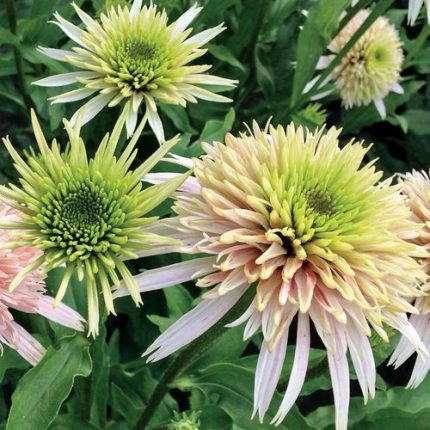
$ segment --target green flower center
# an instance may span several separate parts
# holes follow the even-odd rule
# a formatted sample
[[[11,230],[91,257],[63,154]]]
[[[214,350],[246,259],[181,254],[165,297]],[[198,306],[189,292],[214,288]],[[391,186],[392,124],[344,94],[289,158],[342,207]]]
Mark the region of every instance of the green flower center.
[[[45,236],[44,247],[49,248],[57,247],[66,251],[67,255],[73,259],[78,257],[83,258],[95,253],[107,252],[109,250],[115,251],[116,245],[120,239],[115,233],[115,227],[121,225],[125,218],[125,214],[121,206],[121,200],[117,200],[118,194],[114,187],[109,187],[95,183],[88,178],[81,181],[72,181],[68,183],[61,183],[54,192],[48,192],[43,198],[44,205],[36,218]]]
[[[315,213],[319,215],[330,215],[336,210],[333,200],[330,195],[326,192],[317,189],[313,189],[306,193],[306,200],[309,208]]]
[[[135,90],[145,89],[162,71],[166,66],[166,49],[160,44],[139,39],[130,38],[123,41],[116,47],[115,61],[120,80],[117,81],[120,87],[131,87]]]

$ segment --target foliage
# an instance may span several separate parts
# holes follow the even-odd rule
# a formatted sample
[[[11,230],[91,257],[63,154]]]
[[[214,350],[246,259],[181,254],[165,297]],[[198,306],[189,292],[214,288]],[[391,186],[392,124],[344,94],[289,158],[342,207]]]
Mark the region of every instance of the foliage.
[[[167,139],[181,132],[182,138],[174,151],[179,155],[196,156],[201,153],[201,141],[221,140],[228,131],[240,131],[254,119],[262,126],[268,121],[286,124],[292,120],[311,129],[326,123],[343,128],[342,138],[346,143],[353,135],[374,144],[367,157],[379,157],[378,166],[388,177],[396,173],[430,166],[430,62],[429,27],[421,18],[413,28],[406,26],[407,1],[378,0],[380,10],[386,5],[386,15],[400,32],[405,55],[402,73],[404,95],[391,93],[385,100],[388,118],[382,121],[373,105],[345,110],[336,94],[325,97],[316,104],[302,96],[303,88],[314,75],[315,65],[330,41],[352,14],[341,14],[351,3],[346,0],[202,0],[203,10],[193,25],[196,31],[226,22],[227,30],[211,42],[201,63],[213,64],[212,74],[240,81],[237,88],[225,94],[235,100],[230,104],[200,102],[185,108],[162,104],[160,111]],[[172,358],[148,366],[140,355],[162,330],[188,310],[199,292],[192,284],[144,294],[142,307],[137,309],[130,298],[120,298],[116,305],[117,316],[107,316],[97,339],[93,342],[62,327],[43,321],[39,316],[17,315],[17,319],[49,349],[36,368],[31,369],[7,346],[0,361],[3,388],[0,394],[0,427],[9,430],[131,429],[136,424],[157,383]],[[49,59],[35,49],[38,45],[60,48],[66,42],[58,27],[47,24],[55,10],[69,20],[75,13],[67,0],[18,0],[0,2],[0,136],[11,135],[16,149],[23,152],[36,144],[29,126],[30,107],[34,107],[49,138],[66,141],[61,118],[70,118],[78,106],[73,103],[52,105],[46,100],[57,91],[32,85],[33,81],[53,74],[71,71],[62,63]],[[253,342],[243,343],[240,327],[224,334],[171,384],[170,391],[152,416],[148,429],[185,428],[172,426],[175,420],[191,417],[205,430],[247,430],[271,428],[270,424],[251,420],[253,383],[258,347]],[[415,392],[403,388],[410,374],[409,364],[395,372],[384,363],[392,347],[375,345],[380,348],[378,390],[375,399],[364,408],[357,384],[353,380],[350,422],[351,429],[400,429],[412,424],[415,430],[427,430],[430,413],[430,376]],[[312,349],[307,379],[299,401],[278,429],[332,429],[334,421],[330,383],[324,353],[316,342]],[[82,129],[88,152],[94,154],[104,134],[111,129],[121,110],[116,107],[107,109]],[[64,301],[85,315],[85,287],[73,277]],[[174,255],[143,258],[127,266],[134,273],[187,258]],[[138,144],[138,160],[143,161],[157,149],[158,144],[151,130],[146,128]],[[16,181],[16,174],[5,148],[0,147],[0,182]],[[166,9],[172,21],[192,4],[187,0],[162,0],[154,2]],[[98,16],[107,5],[126,1],[76,0],[77,4],[92,16]],[[294,354],[293,345],[288,351],[279,389],[285,389]],[[63,268],[50,273],[48,288],[51,294],[55,294]],[[164,204],[153,215],[164,216],[170,213],[169,204]],[[267,415],[273,416],[280,401],[279,393]],[[6,3],[15,5],[16,26]],[[360,0],[360,7],[370,6],[372,2]],[[156,169],[164,170],[161,162]]]

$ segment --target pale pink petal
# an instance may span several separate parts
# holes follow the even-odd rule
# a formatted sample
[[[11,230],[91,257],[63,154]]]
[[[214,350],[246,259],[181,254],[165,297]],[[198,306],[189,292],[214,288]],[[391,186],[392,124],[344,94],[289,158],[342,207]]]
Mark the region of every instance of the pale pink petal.
[[[347,430],[348,414],[350,395],[350,385],[348,361],[345,353],[342,348],[338,348],[335,354],[328,352],[327,356],[328,360],[333,390],[335,409],[335,416],[336,414],[335,422],[336,430]]]
[[[248,287],[248,285],[243,285],[242,288],[238,288],[216,299],[205,299],[192,310],[183,316],[158,337],[150,347],[144,352],[143,356],[150,355],[146,361],[151,362],[157,361],[173,353],[200,336],[222,318],[236,303],[241,297]]]
[[[374,104],[376,108],[382,119],[385,119],[386,117],[386,110],[385,105],[382,99],[375,99],[374,102]]]
[[[60,303],[54,307],[54,300],[52,297],[45,295],[41,295],[37,301],[37,312],[41,315],[53,321],[62,325],[79,331],[83,331],[84,327],[83,322],[85,321],[83,317],[77,312],[63,303]]]
[[[208,273],[216,269],[212,268],[216,262],[216,257],[204,257],[196,259],[189,260],[177,263],[160,268],[148,270],[134,277],[140,292],[145,292],[157,290],[175,285],[188,281],[205,273]],[[124,283],[122,283],[114,293],[112,297],[117,298],[129,295],[129,291]]]
[[[17,336],[16,342],[13,342],[12,339],[5,339],[5,343],[7,343],[10,347],[14,349],[28,362],[33,365],[36,365],[42,358],[46,350],[34,337],[18,324],[12,320],[11,324],[16,332]]]
[[[310,326],[308,314],[299,313],[298,318],[297,336],[295,353],[292,370],[290,375],[287,389],[281,404],[277,413],[270,424],[278,425],[282,422],[296,401],[304,384],[308,363],[310,347]]]
[[[254,404],[253,417],[258,412],[260,422],[262,423],[265,414],[276,389],[277,384],[279,380],[287,349],[288,336],[288,332],[286,330],[272,351],[269,350],[267,342],[263,342],[259,355],[256,370],[254,388]]]

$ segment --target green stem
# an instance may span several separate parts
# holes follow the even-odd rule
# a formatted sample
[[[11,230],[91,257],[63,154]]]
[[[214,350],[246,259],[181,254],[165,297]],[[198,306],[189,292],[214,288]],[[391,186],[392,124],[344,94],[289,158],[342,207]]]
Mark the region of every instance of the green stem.
[[[360,0],[360,1],[356,3],[353,7],[349,9],[348,13],[341,19],[339,27],[340,31],[359,11],[367,7],[367,5],[371,3],[371,0]]]
[[[334,58],[329,65],[321,74],[317,81],[307,93],[303,94],[300,100],[291,107],[285,115],[287,119],[290,115],[290,114],[296,111],[308,101],[313,96],[319,91],[321,86],[330,75],[337,65],[339,65],[344,57],[376,20],[379,17],[390,7],[394,0],[379,0],[367,18],[360,27]]]
[[[195,340],[181,351],[172,362],[166,370],[153,392],[142,414],[135,425],[134,430],[141,430],[146,428],[156,410],[169,390],[171,384],[194,360],[214,344],[216,340],[224,334],[227,330],[225,325],[236,319],[243,314],[250,304],[255,294],[254,288],[250,288],[235,306],[217,323],[213,326],[205,333]]]
[[[13,50],[14,52],[15,63],[17,74],[17,85],[27,111],[28,113],[33,106],[32,102],[30,98],[27,93],[26,88],[24,74],[23,60],[20,48],[19,46],[14,46]],[[6,0],[6,7],[9,26],[11,33],[17,36],[17,22],[16,15],[15,4],[14,0]]]
[[[412,61],[419,52],[421,50],[422,46],[426,41],[430,34],[430,25],[427,25],[422,28],[420,33],[416,39],[415,39],[413,44],[406,57],[404,64],[404,68],[406,68],[410,66],[412,62]]]

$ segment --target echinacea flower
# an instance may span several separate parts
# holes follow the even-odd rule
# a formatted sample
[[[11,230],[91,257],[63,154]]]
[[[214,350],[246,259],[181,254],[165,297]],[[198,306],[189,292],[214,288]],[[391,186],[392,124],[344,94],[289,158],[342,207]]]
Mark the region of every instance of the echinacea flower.
[[[221,24],[191,36],[190,24],[203,8],[193,6],[176,21],[169,24],[165,11],[160,12],[155,5],[142,6],[142,0],[134,0],[132,7],[122,6],[112,7],[106,14],[102,12],[99,23],[92,18],[73,3],[74,8],[84,25],[84,29],[79,28],[55,13],[55,22],[70,39],[78,45],[69,50],[62,50],[40,47],[41,52],[54,59],[68,63],[80,70],[79,71],[52,76],[35,82],[35,84],[49,87],[66,86],[77,82],[83,87],[52,97],[53,103],[64,103],[77,101],[97,94],[77,111],[70,121],[74,124],[80,112],[84,112],[82,123],[88,122],[106,106],[113,107],[125,101],[129,107],[126,124],[129,136],[134,131],[137,121],[139,108],[142,104],[148,116],[148,121],[159,141],[164,143],[164,131],[157,109],[157,102],[186,106],[186,101],[195,103],[199,99],[217,102],[230,102],[228,98],[213,93],[201,86],[218,85],[232,87],[236,81],[205,74],[211,65],[189,65],[190,62],[204,55],[207,50],[202,47],[226,28]]]
[[[428,173],[421,171],[413,171],[412,173],[408,173],[401,178],[402,192],[407,198],[407,203],[413,213],[411,217],[414,222],[421,223],[421,229],[418,236],[411,238],[410,241],[430,251],[430,179]],[[415,305],[420,312],[418,315],[411,315],[410,322],[415,328],[422,339],[426,347],[430,349],[430,294],[428,281],[423,286],[427,293],[426,297],[421,297],[416,300]],[[404,363],[415,352],[407,338],[402,337],[391,358],[391,362],[397,367]],[[430,359],[423,361],[417,358],[411,378],[408,387],[416,387],[423,381],[430,368]],[[423,267],[426,273],[430,274],[430,259],[428,256],[422,260]]]
[[[429,0],[409,0],[408,7],[408,24],[413,25],[418,17],[420,11],[424,3],[427,11],[427,20],[430,25],[430,4]]]
[[[53,298],[45,294],[44,277],[43,270],[37,269],[29,273],[12,292],[8,289],[16,274],[40,256],[41,252],[36,247],[22,246],[9,250],[4,247],[11,241],[16,241],[19,236],[19,232],[0,229],[0,351],[3,352],[3,345],[7,345],[16,350],[30,364],[35,365],[43,356],[45,349],[36,339],[14,320],[11,309],[33,314],[38,314],[64,326],[72,328],[79,331],[83,330],[83,318],[74,310],[63,304],[53,307]],[[16,222],[20,220],[20,213],[15,209],[3,203],[0,203],[0,222]]]
[[[373,102],[381,117],[386,118],[386,110],[383,100],[390,91],[402,94],[403,90],[399,83],[401,67],[403,60],[402,44],[397,31],[394,26],[390,24],[387,18],[380,16],[354,45],[342,59],[340,64],[334,68],[331,77],[346,109],[355,106],[367,106]],[[329,50],[334,54],[338,54],[369,16],[369,10],[362,10],[357,13],[332,41],[329,46]],[[317,68],[324,69],[331,63],[334,55],[320,57]]]
[[[428,353],[406,316],[406,312],[417,312],[409,301],[423,294],[416,285],[426,277],[415,257],[426,253],[420,247],[405,240],[416,235],[420,226],[409,219],[409,211],[398,187],[387,180],[380,182],[382,173],[375,170],[374,161],[360,167],[367,150],[361,143],[350,142],[340,149],[337,129],[321,130],[313,134],[293,126],[261,129],[254,123],[253,133],[226,136],[225,143],[203,144],[206,155],[199,159],[190,160],[176,157],[177,162],[194,167],[194,173],[177,192],[174,208],[177,216],[151,225],[147,230],[153,233],[170,232],[183,235],[183,252],[207,256],[138,274],[141,292],[166,287],[197,278],[197,285],[207,290],[201,303],[166,330],[145,352],[150,362],[160,360],[191,342],[217,322],[237,303],[252,284],[256,285],[255,297],[246,312],[229,327],[246,322],[244,334],[246,340],[261,328],[264,339],[257,364],[254,393],[254,411],[263,419],[276,388],[287,349],[289,330],[293,320],[297,319],[296,352],[287,390],[273,423],[280,424],[297,398],[305,378],[310,348],[311,320],[326,348],[336,407],[336,429],[346,430],[349,404],[349,381],[348,350],[365,399],[375,393],[375,365],[369,339],[372,329],[388,342],[384,327],[392,327],[404,334],[422,356]],[[151,182],[165,181],[174,174],[150,174],[146,179]],[[126,289],[120,287],[115,296],[127,295]]]
[[[6,247],[33,246],[42,251],[40,256],[20,270],[11,283],[10,289],[14,290],[28,274],[41,266],[45,272],[58,267],[65,266],[64,276],[58,289],[55,304],[62,300],[73,273],[77,273],[79,280],[85,280],[87,288],[89,333],[96,335],[98,331],[99,317],[98,295],[102,294],[108,312],[114,312],[110,285],[119,284],[121,277],[136,304],[141,303],[137,284],[123,260],[137,257],[136,250],[148,249],[153,244],[173,243],[171,239],[142,231],[140,229],[158,218],[144,216],[161,203],[182,183],[187,175],[182,175],[162,184],[142,189],[141,179],[179,139],[173,139],[165,144],[142,164],[133,170],[129,169],[136,156],[135,145],[144,125],[145,118],[123,152],[118,158],[114,155],[127,112],[123,111],[111,135],[104,136],[94,157],[88,159],[85,144],[79,135],[79,129],[71,127],[70,122],[64,121],[69,140],[68,149],[63,154],[54,139],[50,147],[46,141],[36,117],[32,111],[32,124],[40,154],[31,154],[26,161],[18,154],[8,138],[3,140],[21,176],[20,185],[0,186],[0,194],[3,200],[20,211],[22,220],[15,222],[1,222],[0,227],[21,229],[24,236],[19,240],[9,242]]]

